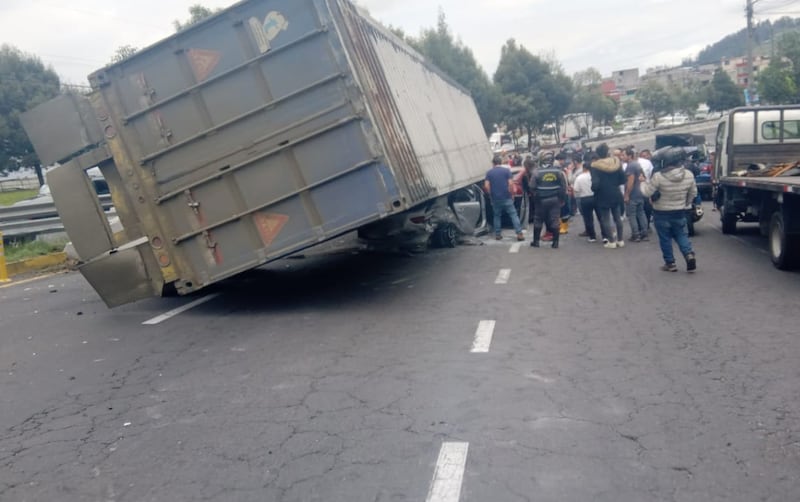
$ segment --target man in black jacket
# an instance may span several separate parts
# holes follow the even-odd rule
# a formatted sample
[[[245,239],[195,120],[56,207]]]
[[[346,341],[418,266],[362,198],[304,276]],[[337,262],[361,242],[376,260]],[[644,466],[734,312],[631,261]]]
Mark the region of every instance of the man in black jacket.
[[[592,189],[595,199],[595,205],[600,216],[600,223],[603,234],[608,240],[604,247],[612,249],[624,247],[623,230],[620,208],[623,203],[623,197],[620,187],[626,180],[620,161],[614,156],[609,156],[609,146],[603,142],[596,150],[598,157],[591,165]],[[615,228],[611,226],[613,217]]]

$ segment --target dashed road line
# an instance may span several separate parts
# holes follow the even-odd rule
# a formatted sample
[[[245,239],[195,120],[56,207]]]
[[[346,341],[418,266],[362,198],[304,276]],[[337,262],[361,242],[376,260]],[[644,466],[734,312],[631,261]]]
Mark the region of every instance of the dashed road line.
[[[471,353],[488,353],[489,351],[495,327],[496,321],[492,320],[481,320],[475,334],[473,344],[471,349]]]
[[[184,312],[209,301],[219,296],[221,293],[214,293],[198,299],[185,305],[169,311],[165,313],[143,322],[142,325],[156,325]]]
[[[499,272],[497,277],[495,281],[495,284],[506,284],[509,282],[511,274],[511,269],[501,269]]]
[[[520,252],[523,243],[519,242],[512,244],[509,251],[512,254],[516,254]]]
[[[446,442],[442,444],[426,502],[459,502],[469,445],[465,442]]]

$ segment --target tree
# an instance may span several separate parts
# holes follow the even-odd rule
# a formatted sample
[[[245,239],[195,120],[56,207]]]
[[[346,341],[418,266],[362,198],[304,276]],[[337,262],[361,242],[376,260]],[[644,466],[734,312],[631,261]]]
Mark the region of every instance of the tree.
[[[573,75],[573,84],[576,89],[584,88],[595,89],[601,88],[603,79],[600,71],[593,67],[590,67],[585,70],[577,72]]]
[[[40,184],[44,184],[40,163],[26,134],[20,124],[19,117],[21,113],[58,95],[60,88],[59,78],[53,69],[45,66],[38,57],[24,54],[16,48],[3,44],[0,48],[0,110],[0,173],[17,170],[24,166],[35,166]]]
[[[775,58],[770,62],[769,66],[760,73],[758,80],[758,89],[761,100],[770,104],[785,104],[794,103],[797,97],[798,91],[795,79],[792,71],[784,65],[780,59]]]
[[[503,97],[503,116],[509,124],[525,129],[530,139],[533,132],[549,122],[559,122],[561,118],[568,110],[572,100],[572,83],[557,64],[547,62],[532,54],[511,38],[501,49],[501,59],[494,77],[494,82]]]
[[[791,70],[788,71],[791,74],[795,88],[800,92],[800,32],[796,31],[790,31],[782,34],[778,42],[778,49],[779,57],[788,59],[791,64]],[[800,101],[800,96],[796,95],[793,101],[785,101],[788,102],[796,102]]]
[[[406,37],[407,42],[447,75],[470,92],[474,101],[485,130],[489,132],[494,130],[494,124],[499,121],[499,96],[484,70],[479,65],[471,50],[460,42],[455,40],[447,24],[444,12],[440,10],[436,27],[423,30],[418,38]]]
[[[125,45],[117,48],[117,49],[111,60],[112,63],[117,63],[135,54],[138,50],[137,48],[129,45]]]
[[[596,68],[591,67],[583,71],[575,73],[572,79],[572,83],[575,91],[570,109],[573,113],[586,113],[590,114],[593,120],[598,123],[607,124],[612,121],[616,115],[618,107],[617,102],[603,94],[602,89],[602,76]]]
[[[692,119],[698,107],[702,101],[698,89],[692,87],[686,88],[672,87],[671,92],[675,110],[681,112]]]
[[[744,104],[743,90],[737,86],[726,72],[718,68],[714,74],[707,90],[707,97],[706,102],[711,111],[724,111]]]
[[[652,80],[648,80],[637,92],[638,99],[644,111],[652,117],[654,126],[658,117],[664,114],[671,114],[674,110],[674,102],[672,97],[662,85],[658,81]]]
[[[632,118],[640,114],[643,110],[642,105],[638,99],[625,99],[620,105],[619,110],[621,115],[625,118]]]
[[[195,4],[189,7],[190,19],[183,23],[178,20],[174,20],[173,22],[176,32],[182,31],[195,24],[209,17],[222,10],[220,7],[215,10],[212,10],[199,4]]]

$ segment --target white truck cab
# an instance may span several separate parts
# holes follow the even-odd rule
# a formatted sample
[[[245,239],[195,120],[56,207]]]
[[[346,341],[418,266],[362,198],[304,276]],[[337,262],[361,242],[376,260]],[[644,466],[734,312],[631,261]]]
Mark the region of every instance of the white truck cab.
[[[789,269],[800,265],[800,106],[748,107],[734,109],[718,123],[716,138],[715,178],[717,182],[715,201],[719,207],[723,234],[735,234],[739,222],[757,222],[762,234],[769,237],[770,254],[774,265],[780,269]]]

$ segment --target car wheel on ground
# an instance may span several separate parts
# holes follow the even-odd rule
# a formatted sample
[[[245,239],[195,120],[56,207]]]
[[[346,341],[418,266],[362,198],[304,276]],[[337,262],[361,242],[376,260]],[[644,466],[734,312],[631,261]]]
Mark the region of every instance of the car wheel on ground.
[[[451,223],[442,223],[434,232],[432,238],[432,243],[434,247],[445,248],[455,248],[458,243],[458,235],[459,233],[455,225]]]

